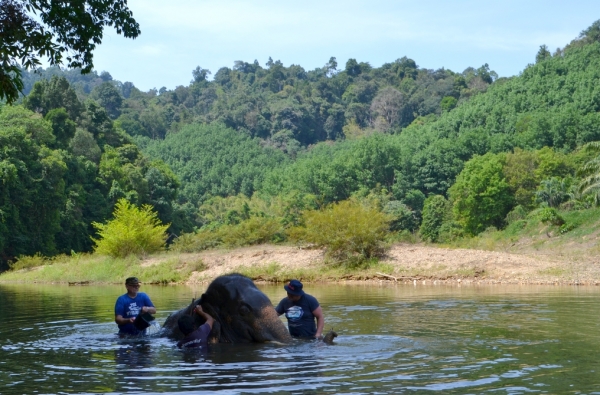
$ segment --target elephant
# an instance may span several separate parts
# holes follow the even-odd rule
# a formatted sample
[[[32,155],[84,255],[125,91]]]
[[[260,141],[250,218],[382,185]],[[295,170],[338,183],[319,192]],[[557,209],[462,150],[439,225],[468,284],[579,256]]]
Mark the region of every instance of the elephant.
[[[192,313],[197,326],[204,324],[204,319],[192,312],[196,305],[201,305],[203,310],[214,318],[215,322],[208,338],[208,343],[255,343],[274,342],[287,343],[291,342],[292,338],[284,324],[280,319],[269,298],[259,290],[250,278],[236,273],[219,276],[212,281],[205,292],[199,299],[193,300],[189,306],[175,312],[168,317],[162,326],[167,336],[179,340],[184,337],[178,327],[177,321],[183,315]]]

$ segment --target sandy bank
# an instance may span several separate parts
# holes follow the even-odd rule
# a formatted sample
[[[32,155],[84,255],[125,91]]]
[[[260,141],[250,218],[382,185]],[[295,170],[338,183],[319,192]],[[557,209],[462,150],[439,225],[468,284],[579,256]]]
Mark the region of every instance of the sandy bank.
[[[486,284],[559,284],[600,285],[600,261],[591,256],[586,257],[570,258],[560,254],[552,255],[537,253],[517,253],[464,249],[441,248],[418,244],[397,244],[392,247],[382,261],[387,271],[366,270],[360,273],[346,276],[336,281],[376,281],[440,283],[456,282]],[[302,268],[318,270],[323,263],[323,251],[286,246],[261,245],[231,250],[213,250],[195,254],[182,254],[180,260],[202,259],[207,267],[205,271],[192,274],[188,283],[204,283],[221,274],[227,273],[243,267],[267,267],[275,263],[287,269]]]

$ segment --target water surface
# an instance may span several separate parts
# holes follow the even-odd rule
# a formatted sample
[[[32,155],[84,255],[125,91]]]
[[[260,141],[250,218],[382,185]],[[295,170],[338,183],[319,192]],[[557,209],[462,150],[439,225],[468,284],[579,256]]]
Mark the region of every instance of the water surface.
[[[599,287],[482,286],[344,285],[305,285],[306,290],[319,299],[325,313],[327,330],[332,327],[340,334],[333,345],[307,341],[296,341],[292,344],[214,345],[206,353],[177,350],[174,341],[161,336],[158,328],[147,339],[125,340],[117,338],[114,321],[114,301],[126,290],[120,286],[81,286],[2,284],[0,288],[0,394],[181,393],[209,394],[276,393],[419,394],[423,393],[490,394],[546,393],[551,394],[600,394],[600,364],[597,353],[600,346]],[[143,285],[141,291],[148,293],[157,307],[157,322],[162,324],[170,312],[185,306],[204,291],[205,287]],[[259,286],[275,304],[286,294],[281,286]]]

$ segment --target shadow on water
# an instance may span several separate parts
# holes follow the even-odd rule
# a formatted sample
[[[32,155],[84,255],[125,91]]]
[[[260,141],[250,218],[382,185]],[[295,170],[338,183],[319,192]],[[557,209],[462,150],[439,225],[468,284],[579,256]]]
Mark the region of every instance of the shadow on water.
[[[197,394],[286,393],[319,394],[326,393],[385,394],[434,392],[464,394],[489,392],[513,394],[530,392],[553,393],[600,393],[599,366],[595,351],[600,343],[600,320],[595,312],[600,290],[593,288],[488,288],[340,286],[312,286],[309,292],[320,300],[326,316],[326,329],[333,327],[340,335],[331,346],[315,341],[297,340],[290,344],[211,345],[208,350],[178,350],[174,341],[162,336],[159,326],[152,328],[150,337],[121,340],[117,335],[113,309],[116,297],[122,293],[121,287],[0,286],[0,304],[3,320],[0,330],[0,394],[58,393],[192,393]],[[157,322],[162,323],[170,313],[186,305],[197,290],[181,287],[149,287],[145,288],[158,307]],[[275,304],[283,296],[280,287],[261,287]]]

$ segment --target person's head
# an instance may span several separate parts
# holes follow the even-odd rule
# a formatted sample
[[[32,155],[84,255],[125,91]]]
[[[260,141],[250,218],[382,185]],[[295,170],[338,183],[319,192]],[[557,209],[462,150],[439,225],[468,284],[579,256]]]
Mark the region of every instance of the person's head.
[[[194,320],[191,316],[187,315],[182,315],[178,320],[178,326],[180,331],[186,336],[193,332],[195,329],[195,325]]]
[[[298,280],[293,279],[295,280],[291,280],[288,284],[284,285],[284,289],[286,290],[288,298],[293,301],[296,301],[300,299],[304,294],[303,288],[303,284]]]
[[[126,279],[125,284],[128,294],[134,295],[138,293],[139,289],[141,283],[137,277],[130,277]]]

